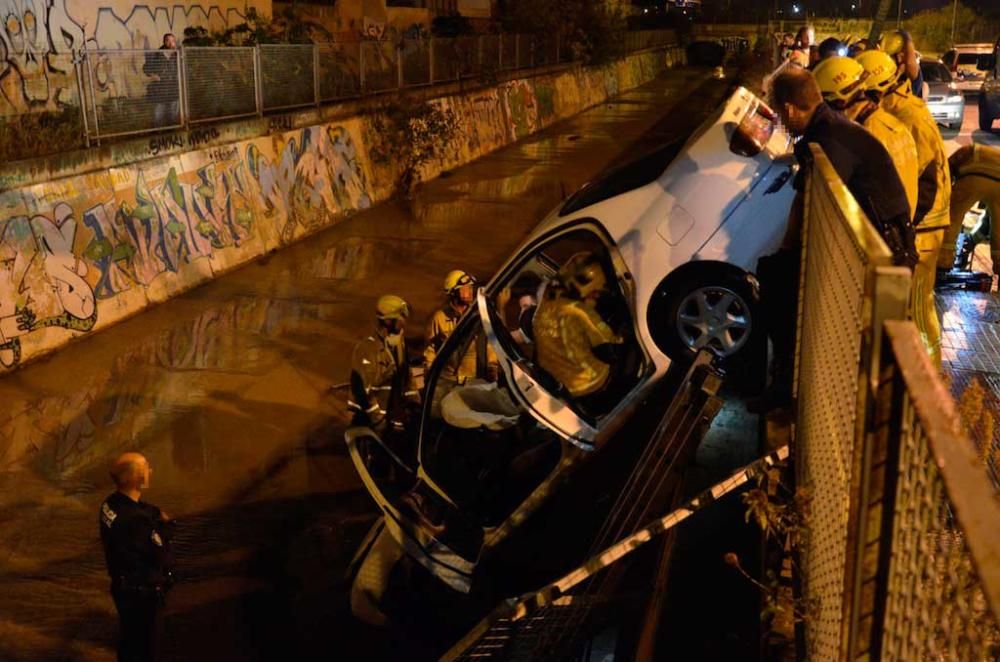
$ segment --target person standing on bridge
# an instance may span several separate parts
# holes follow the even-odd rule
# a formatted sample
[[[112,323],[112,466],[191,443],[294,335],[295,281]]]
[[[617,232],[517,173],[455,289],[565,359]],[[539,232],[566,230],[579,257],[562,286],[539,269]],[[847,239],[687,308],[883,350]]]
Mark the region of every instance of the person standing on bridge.
[[[761,258],[757,271],[764,314],[776,353],[772,364],[773,378],[771,392],[753,407],[758,410],[786,406],[791,402],[801,241],[801,224],[804,213],[804,194],[806,179],[813,167],[812,142],[820,145],[840,178],[892,251],[895,263],[913,268],[917,261],[908,199],[893,162],[885,147],[866,130],[826,105],[812,72],[799,68],[790,68],[778,74],[771,82],[771,102],[782,123],[792,135],[802,138],[795,144],[794,152],[801,168],[794,181],[797,192],[782,249],[776,254]]]
[[[146,53],[143,71],[151,80],[147,87],[147,96],[154,105],[154,126],[158,128],[168,126],[176,126],[180,124],[179,105],[179,69],[176,38],[173,34],[167,33],[159,50]]]
[[[407,416],[406,400],[414,401],[418,396],[417,391],[412,382],[404,333],[406,321],[410,314],[410,305],[403,299],[395,295],[384,295],[377,300],[375,331],[357,344],[353,352],[348,407],[354,416],[352,424],[371,427],[379,432],[390,428],[394,431],[403,431]]]
[[[113,463],[110,474],[117,490],[107,497],[100,507],[99,526],[108,572],[111,579],[111,592],[119,616],[120,628],[118,648],[118,662],[144,662],[156,659],[166,594],[173,583],[172,557],[170,548],[173,520],[157,507],[141,500],[141,492],[149,486],[152,471],[146,458],[138,453],[130,452],[122,455]]]
[[[909,129],[916,145],[918,165],[918,195],[913,221],[920,260],[914,271],[913,288],[913,316],[934,364],[941,366],[941,330],[934,299],[934,289],[938,259],[945,231],[950,223],[951,174],[944,144],[937,126],[924,101],[913,95],[905,64],[898,64],[884,52],[872,50],[860,54],[857,59],[866,71],[868,92],[881,106]]]

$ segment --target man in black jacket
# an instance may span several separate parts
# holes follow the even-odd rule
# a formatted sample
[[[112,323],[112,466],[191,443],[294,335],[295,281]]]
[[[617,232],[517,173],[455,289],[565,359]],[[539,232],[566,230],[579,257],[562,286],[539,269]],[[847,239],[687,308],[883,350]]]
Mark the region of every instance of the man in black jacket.
[[[111,584],[111,591],[120,620],[118,662],[148,661],[156,659],[158,636],[161,628],[165,596],[173,581],[170,541],[173,521],[158,508],[141,500],[141,490],[148,487],[151,470],[146,459],[139,453],[125,453],[116,460],[110,472],[117,489],[100,506],[99,527]]]
[[[772,389],[768,397],[754,408],[758,410],[785,406],[791,403],[801,243],[801,224],[804,212],[804,193],[806,178],[814,166],[810,143],[819,144],[843,182],[892,252],[895,263],[912,269],[919,257],[916,251],[909,201],[892,159],[882,144],[865,129],[826,105],[812,73],[800,68],[790,68],[778,74],[770,83],[772,105],[786,128],[797,140],[794,150],[800,169],[794,182],[797,192],[782,250],[759,261],[757,275],[760,284],[762,309],[775,352],[772,368]]]
[[[179,84],[177,46],[174,34],[166,33],[163,38],[163,43],[159,50],[146,53],[143,71],[151,80],[147,86],[147,96],[154,104],[154,126],[159,127],[180,125],[179,106]]]

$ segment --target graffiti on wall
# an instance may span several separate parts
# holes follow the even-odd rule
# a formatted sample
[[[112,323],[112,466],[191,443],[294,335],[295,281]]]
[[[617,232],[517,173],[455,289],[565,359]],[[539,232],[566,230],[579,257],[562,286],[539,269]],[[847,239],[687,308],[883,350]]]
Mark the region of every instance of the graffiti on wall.
[[[245,21],[244,13],[247,7],[265,3],[240,0],[211,0],[203,4],[181,4],[173,1],[136,4],[115,0],[0,0],[0,19],[4,20],[0,34],[0,114],[17,114],[38,110],[54,110],[68,103],[77,103],[74,97],[76,84],[72,52],[86,47],[92,49],[135,49],[158,48],[164,34],[169,32],[181,37],[186,27],[201,26],[217,32]],[[98,81],[107,85],[111,72],[101,70],[96,73]]]
[[[115,300],[138,292],[140,305],[155,292],[171,293],[211,277],[212,273],[261,255],[268,250],[334,223],[340,217],[372,205],[369,181],[350,132],[342,125],[326,125],[153,161],[33,187],[8,195],[7,217],[0,217],[0,369],[9,369],[22,361],[22,343],[36,332],[55,327],[78,333],[94,329],[100,307],[111,304],[110,313],[126,306]]]

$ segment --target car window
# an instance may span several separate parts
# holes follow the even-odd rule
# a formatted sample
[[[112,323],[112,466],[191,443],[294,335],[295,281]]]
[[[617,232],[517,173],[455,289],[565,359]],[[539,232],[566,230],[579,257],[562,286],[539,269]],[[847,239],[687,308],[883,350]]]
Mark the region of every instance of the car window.
[[[925,81],[929,83],[946,82],[951,82],[952,78],[950,73],[944,65],[938,62],[928,61],[923,61],[920,66]]]
[[[979,60],[980,55],[973,53],[960,53],[958,56],[958,65],[976,66]]]

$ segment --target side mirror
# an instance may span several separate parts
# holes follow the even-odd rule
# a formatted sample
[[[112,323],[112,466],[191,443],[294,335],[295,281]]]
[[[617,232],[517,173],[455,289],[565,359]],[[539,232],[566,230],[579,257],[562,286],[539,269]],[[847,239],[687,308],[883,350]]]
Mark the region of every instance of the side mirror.
[[[996,65],[996,55],[992,54],[987,54],[985,55],[980,55],[977,60],[977,70],[982,71],[992,71]]]

